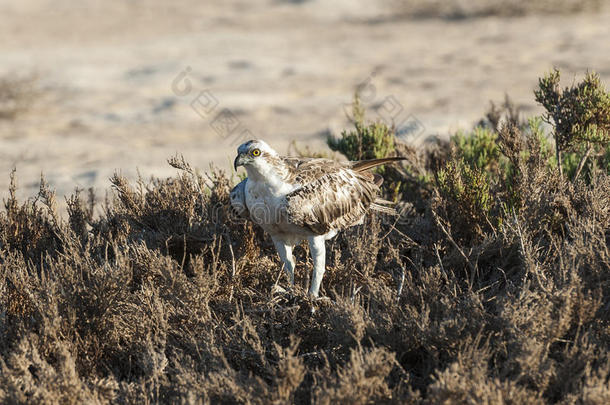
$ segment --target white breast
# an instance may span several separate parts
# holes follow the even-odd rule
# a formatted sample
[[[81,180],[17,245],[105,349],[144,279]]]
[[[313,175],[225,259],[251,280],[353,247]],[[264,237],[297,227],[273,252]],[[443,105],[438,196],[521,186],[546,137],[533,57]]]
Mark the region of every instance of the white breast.
[[[292,191],[294,187],[288,183],[276,184],[272,189],[269,184],[264,182],[249,180],[246,185],[245,196],[247,206],[252,220],[261,226],[267,231],[273,234],[274,231],[279,232],[278,226],[286,222],[285,213],[286,195]]]

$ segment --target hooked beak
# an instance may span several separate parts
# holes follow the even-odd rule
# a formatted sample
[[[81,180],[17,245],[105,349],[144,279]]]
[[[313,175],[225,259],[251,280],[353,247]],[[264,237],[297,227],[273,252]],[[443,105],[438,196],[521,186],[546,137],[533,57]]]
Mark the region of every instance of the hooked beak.
[[[234,168],[236,172],[237,170],[237,168],[244,165],[244,158],[243,160],[244,155],[242,154],[238,154],[234,161]]]

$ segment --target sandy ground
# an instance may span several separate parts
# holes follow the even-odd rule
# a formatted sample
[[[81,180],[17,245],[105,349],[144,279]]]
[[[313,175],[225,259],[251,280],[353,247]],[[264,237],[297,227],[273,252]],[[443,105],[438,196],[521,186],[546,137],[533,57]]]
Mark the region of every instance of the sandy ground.
[[[395,119],[411,129],[412,139],[470,128],[493,100],[501,101],[507,92],[529,115],[538,111],[531,94],[539,76],[554,66],[563,70],[566,85],[589,69],[597,71],[610,84],[610,12],[567,16],[493,17],[452,21],[437,19],[416,20],[392,18],[392,9],[362,1],[311,1],[302,3],[275,1],[161,1],[27,0],[19,2],[0,0],[0,75],[37,75],[35,100],[28,111],[14,120],[0,120],[0,195],[5,196],[11,167],[17,167],[21,197],[36,194],[41,171],[60,197],[78,188],[94,187],[102,197],[109,184],[108,178],[117,170],[131,178],[174,174],[165,159],[179,152],[203,171],[212,163],[228,169],[238,142],[245,137],[263,138],[283,153],[292,141],[323,149],[326,133],[337,134],[348,125],[344,111],[358,85],[374,118]]]

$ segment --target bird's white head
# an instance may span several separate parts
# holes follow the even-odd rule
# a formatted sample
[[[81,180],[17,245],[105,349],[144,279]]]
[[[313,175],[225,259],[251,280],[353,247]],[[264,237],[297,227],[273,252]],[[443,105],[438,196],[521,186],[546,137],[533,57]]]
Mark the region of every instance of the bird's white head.
[[[236,171],[239,166],[243,166],[247,171],[249,177],[256,178],[282,175],[283,163],[277,152],[270,147],[267,143],[261,140],[250,140],[240,145],[237,150],[237,156],[234,161],[234,167]]]

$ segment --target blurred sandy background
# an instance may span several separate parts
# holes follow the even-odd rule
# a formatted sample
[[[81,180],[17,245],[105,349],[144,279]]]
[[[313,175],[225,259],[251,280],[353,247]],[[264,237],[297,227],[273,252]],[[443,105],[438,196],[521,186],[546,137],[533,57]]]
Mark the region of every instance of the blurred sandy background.
[[[388,100],[411,122],[418,123],[417,135],[443,135],[471,127],[486,111],[490,100],[502,101],[507,92],[527,115],[538,111],[531,94],[539,76],[553,67],[561,68],[566,84],[589,69],[598,71],[606,83],[610,83],[610,14],[607,7],[575,12],[580,2],[556,1],[557,13],[549,14],[554,2],[531,2],[534,6],[521,7],[523,2],[476,1],[472,2],[371,1],[183,0],[176,1],[0,0],[0,76],[5,86],[16,81],[30,97],[17,114],[0,117],[0,195],[5,196],[11,169],[16,166],[21,196],[36,195],[41,171],[60,197],[78,188],[94,187],[102,197],[109,184],[108,178],[117,170],[131,178],[172,175],[175,171],[165,161],[177,152],[203,171],[212,163],[228,169],[240,136],[263,138],[283,153],[292,141],[318,149],[325,148],[324,138],[349,126],[344,111],[358,85],[363,86],[367,108],[388,113]],[[0,85],[0,111],[15,101],[3,100]]]

